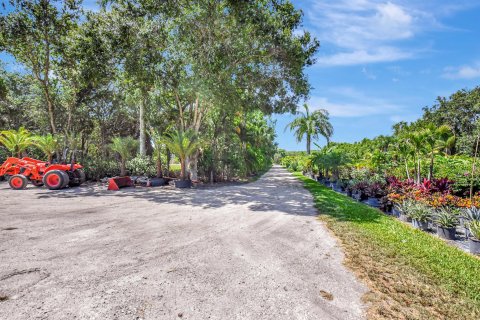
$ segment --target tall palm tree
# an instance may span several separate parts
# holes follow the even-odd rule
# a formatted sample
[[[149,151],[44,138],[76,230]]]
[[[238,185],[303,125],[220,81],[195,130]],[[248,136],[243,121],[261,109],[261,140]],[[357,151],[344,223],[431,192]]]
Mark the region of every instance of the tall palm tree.
[[[112,144],[110,145],[110,149],[118,154],[120,158],[119,165],[120,163],[120,175],[125,177],[126,173],[126,162],[132,155],[138,147],[139,142],[135,139],[131,137],[117,137],[112,139]]]
[[[174,130],[167,134],[164,138],[164,142],[171,152],[175,154],[180,160],[181,166],[181,180],[188,180],[186,166],[186,159],[197,151],[200,146],[200,142],[196,134],[191,130]]]
[[[333,127],[329,121],[329,116],[328,111],[324,109],[320,109],[312,112],[310,112],[307,104],[304,104],[305,112],[300,112],[296,113],[300,116],[287,125],[286,130],[288,127],[291,131],[295,131],[295,135],[297,142],[301,142],[304,136],[306,137],[307,150],[307,154],[311,154],[311,147],[312,139],[318,139],[320,135],[326,138],[328,144],[333,133]]]
[[[17,130],[6,130],[0,132],[0,144],[4,146],[11,154],[12,156],[16,156],[20,158],[28,147],[33,144],[33,140],[30,132],[23,127],[21,127]]]
[[[424,131],[413,132],[407,135],[406,141],[411,147],[415,165],[415,180],[416,184],[421,182],[421,160],[422,156],[426,154],[426,147],[425,149],[426,140],[428,140],[428,132]]]
[[[48,159],[48,163],[52,163],[53,157],[53,156],[59,148],[59,139],[51,134],[47,134],[49,135],[41,136],[35,136],[31,139],[35,142],[35,146],[41,150],[45,155]]]

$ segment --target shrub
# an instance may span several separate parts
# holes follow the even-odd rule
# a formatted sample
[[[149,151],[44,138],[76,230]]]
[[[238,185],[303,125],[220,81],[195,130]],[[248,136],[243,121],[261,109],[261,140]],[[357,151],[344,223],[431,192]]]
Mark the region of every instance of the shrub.
[[[136,176],[147,176],[152,177],[156,176],[156,164],[151,158],[147,157],[138,156],[128,161],[127,160],[126,167],[127,169],[130,174]]]
[[[113,160],[105,160],[96,158],[96,159],[89,158],[82,162],[87,179],[97,181],[107,177],[119,176],[120,172],[117,162]]]

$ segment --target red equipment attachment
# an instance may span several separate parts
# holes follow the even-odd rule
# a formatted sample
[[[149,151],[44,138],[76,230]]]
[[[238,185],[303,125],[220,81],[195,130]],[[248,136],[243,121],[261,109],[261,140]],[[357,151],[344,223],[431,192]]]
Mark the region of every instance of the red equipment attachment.
[[[129,176],[124,176],[122,177],[114,177],[109,179],[108,191],[109,190],[114,190],[116,191],[123,187],[131,187],[135,185]]]
[[[11,176],[9,180],[9,184],[11,188],[17,190],[26,188],[29,180],[34,186],[40,187],[44,185],[51,190],[56,190],[64,188],[68,186],[77,186],[85,182],[85,173],[84,173],[81,165],[77,164],[70,165],[62,164],[54,164],[26,157],[22,159],[10,157],[0,166],[0,177]]]

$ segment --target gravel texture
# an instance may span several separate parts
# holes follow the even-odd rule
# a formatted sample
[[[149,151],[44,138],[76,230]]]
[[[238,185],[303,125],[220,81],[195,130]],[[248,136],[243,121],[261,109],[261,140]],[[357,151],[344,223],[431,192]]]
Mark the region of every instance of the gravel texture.
[[[10,190],[5,182],[0,183],[0,319],[230,319],[323,319],[363,319],[365,308],[360,299],[367,289],[342,264],[343,255],[336,240],[316,218],[311,196],[291,174],[279,167],[274,167],[256,182],[248,184],[186,190],[166,188],[133,188],[107,192],[103,186],[91,185],[57,191],[33,187],[20,191]]]

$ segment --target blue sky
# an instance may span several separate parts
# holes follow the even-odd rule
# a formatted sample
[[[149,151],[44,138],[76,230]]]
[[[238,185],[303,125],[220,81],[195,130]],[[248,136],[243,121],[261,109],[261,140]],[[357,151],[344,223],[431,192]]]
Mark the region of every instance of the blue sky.
[[[357,141],[367,137],[371,138],[381,134],[389,134],[394,123],[402,120],[411,121],[421,116],[423,107],[433,105],[437,96],[448,96],[461,88],[472,88],[480,84],[480,0],[421,0],[393,0],[389,1],[371,0],[292,0],[295,6],[304,12],[303,29],[309,31],[320,40],[321,46],[317,56],[317,63],[306,71],[313,88],[309,102],[311,109],[323,108],[329,110],[335,131],[333,141]],[[285,126],[293,119],[294,115],[274,115],[277,122],[277,141],[280,147],[289,150],[305,150],[305,142],[297,143],[290,131],[284,132]],[[94,10],[97,6],[95,0],[85,0],[84,7]],[[0,59],[6,61],[11,60],[0,53]],[[320,145],[326,142],[321,138]]]
[[[393,124],[401,120],[412,121],[421,116],[423,107],[433,105],[437,96],[448,96],[461,88],[472,88],[480,84],[480,1],[414,0],[385,1],[365,0],[311,0],[303,1],[293,0],[296,7],[304,11],[304,29],[309,31],[319,39],[321,44],[316,65],[306,70],[313,88],[309,104],[312,109],[323,108],[329,110],[335,131],[332,141],[344,141],[351,142],[390,133]],[[289,150],[305,150],[304,142],[297,144],[291,132],[284,132],[285,125],[295,118],[291,115],[277,115],[277,141],[280,147]],[[326,142],[321,138],[320,145]]]

